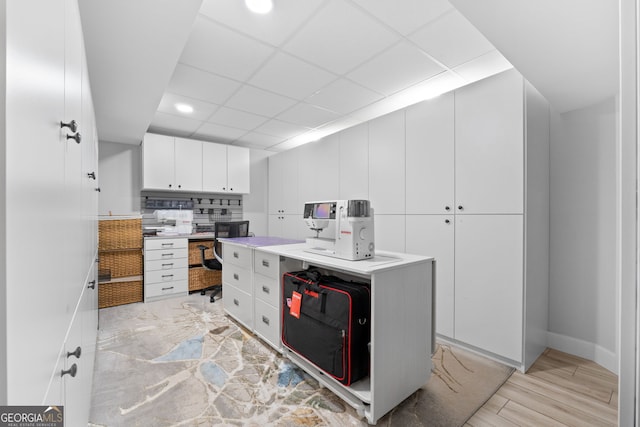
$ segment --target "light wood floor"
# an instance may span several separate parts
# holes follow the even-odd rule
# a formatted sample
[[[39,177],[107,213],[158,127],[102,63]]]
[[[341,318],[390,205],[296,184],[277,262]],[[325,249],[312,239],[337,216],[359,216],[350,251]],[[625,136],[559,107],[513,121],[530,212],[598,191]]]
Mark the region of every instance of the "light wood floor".
[[[548,348],[525,375],[516,371],[484,406],[479,409],[467,423],[465,427],[507,426],[617,426],[618,393],[618,376],[593,362]]]

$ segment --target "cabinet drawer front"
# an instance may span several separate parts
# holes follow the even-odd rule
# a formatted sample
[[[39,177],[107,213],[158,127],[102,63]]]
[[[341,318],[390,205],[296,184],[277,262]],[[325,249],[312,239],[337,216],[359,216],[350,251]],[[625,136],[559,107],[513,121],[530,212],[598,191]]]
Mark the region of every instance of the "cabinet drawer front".
[[[252,287],[251,274],[250,270],[242,268],[232,264],[225,263],[222,272],[222,278],[224,284],[229,284],[236,287],[252,296]]]
[[[280,349],[280,319],[278,309],[260,300],[255,300],[255,331],[273,346],[278,349]]]
[[[265,276],[273,278],[278,279],[279,275],[279,255],[274,254],[266,253],[256,250],[255,252],[254,267],[254,271]]]
[[[252,249],[234,245],[225,244],[223,247],[223,252],[222,256],[225,264],[230,263],[247,269],[251,269]]]
[[[159,260],[147,260],[145,263],[145,272],[148,272],[162,270],[170,270],[178,268],[186,268],[187,266],[185,259],[161,259]]]
[[[280,293],[279,280],[259,274],[254,274],[254,294],[256,299],[259,299],[276,308],[279,307]]]
[[[223,285],[223,296],[222,300],[225,311],[234,318],[244,324],[248,328],[252,330],[253,328],[253,317],[252,296],[233,286],[227,285]]]
[[[174,239],[147,239],[145,242],[145,249],[148,250],[166,249],[187,248],[188,241],[184,238],[176,238]]]
[[[159,270],[146,272],[144,278],[145,285],[155,283],[167,283],[181,281],[188,281],[188,268],[175,268],[170,270]]]
[[[184,293],[185,295],[188,291],[188,281],[173,281],[175,282],[163,283],[159,283],[147,284],[144,289],[145,295],[145,299],[156,297],[164,295],[170,295]]]
[[[185,259],[185,264],[188,253],[187,248],[175,248],[171,249],[153,250],[146,250],[144,255],[145,257],[145,262],[156,260]]]

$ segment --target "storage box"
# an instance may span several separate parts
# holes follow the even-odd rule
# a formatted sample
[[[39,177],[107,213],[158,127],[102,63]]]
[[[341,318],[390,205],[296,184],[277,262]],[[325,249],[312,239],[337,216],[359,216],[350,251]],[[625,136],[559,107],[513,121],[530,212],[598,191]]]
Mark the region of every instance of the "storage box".
[[[110,278],[118,278],[130,276],[138,276],[143,274],[143,253],[141,249],[128,249],[130,250],[107,251],[100,251],[99,256],[99,270],[110,271]]]
[[[143,301],[143,280],[137,280],[135,281],[129,281],[101,283],[98,284],[98,300],[99,308],[103,308]]]
[[[190,241],[189,244],[188,256],[189,260],[188,262],[190,266],[193,265],[202,265],[201,252],[197,247],[202,245],[208,247],[205,251],[205,259],[214,259],[213,249],[212,251],[213,244],[213,240],[197,240],[195,241]]]
[[[189,270],[189,292],[200,290],[211,286],[218,285],[222,284],[222,271],[214,270],[207,270],[202,267],[190,267]]]
[[[99,222],[99,250],[110,250],[143,248],[142,227],[142,218],[136,218],[134,219],[101,219]]]

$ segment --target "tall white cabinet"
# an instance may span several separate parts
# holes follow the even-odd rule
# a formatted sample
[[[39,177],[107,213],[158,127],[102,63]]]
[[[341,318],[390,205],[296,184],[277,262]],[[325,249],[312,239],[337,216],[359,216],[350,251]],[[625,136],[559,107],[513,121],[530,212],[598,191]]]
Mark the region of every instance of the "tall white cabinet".
[[[88,421],[97,327],[96,259],[97,255],[97,191],[99,184],[97,166],[97,136],[77,0],[31,0],[18,2],[4,2],[0,7],[6,26],[0,38],[1,57],[6,59],[3,69],[3,102],[0,111],[0,159],[0,182],[6,190],[0,198],[0,233],[3,237],[0,248],[0,272],[3,284],[0,288],[0,316],[5,320],[0,328],[0,405],[64,405],[66,425],[86,425]]]

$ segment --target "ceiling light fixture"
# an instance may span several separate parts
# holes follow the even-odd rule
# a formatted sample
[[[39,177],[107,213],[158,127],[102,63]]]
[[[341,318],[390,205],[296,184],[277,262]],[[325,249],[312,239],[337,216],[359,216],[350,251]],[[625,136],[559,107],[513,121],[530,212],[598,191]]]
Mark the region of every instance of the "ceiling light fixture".
[[[260,14],[264,14],[268,13],[272,10],[273,6],[273,0],[245,0],[245,4],[252,12]]]
[[[194,109],[191,105],[180,103],[176,104],[175,103],[175,107],[179,112],[186,113],[188,114],[193,112],[195,110]]]

